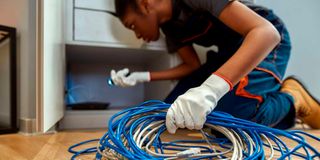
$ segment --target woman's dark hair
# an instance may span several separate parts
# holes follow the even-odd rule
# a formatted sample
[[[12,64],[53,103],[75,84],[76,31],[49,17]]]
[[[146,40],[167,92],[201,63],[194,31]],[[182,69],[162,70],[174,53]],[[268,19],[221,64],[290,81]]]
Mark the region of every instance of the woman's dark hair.
[[[115,4],[115,14],[116,14],[118,18],[122,19],[124,17],[127,7],[131,7],[132,9],[137,10],[138,7],[137,4],[136,0],[114,0]]]

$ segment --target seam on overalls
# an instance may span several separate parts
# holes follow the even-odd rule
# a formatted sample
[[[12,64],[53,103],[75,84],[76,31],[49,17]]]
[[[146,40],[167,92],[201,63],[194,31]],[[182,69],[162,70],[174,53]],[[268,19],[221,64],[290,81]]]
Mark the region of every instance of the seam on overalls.
[[[270,74],[281,84],[282,84],[282,80],[272,71],[261,67],[255,67],[256,70],[262,71]]]
[[[255,99],[260,103],[264,102],[263,101],[263,97],[259,95],[257,95],[250,93],[249,92],[245,90],[245,87],[249,84],[249,80],[248,76],[246,76],[240,80],[235,94],[239,96],[246,97],[246,98]]]
[[[188,41],[190,41],[199,37],[207,33],[212,26],[212,22],[210,22],[207,27],[204,31],[204,32],[201,33],[193,36],[189,38],[187,38],[183,40],[182,39],[182,43],[184,43]]]
[[[274,51],[274,56],[272,62],[273,63],[274,63],[277,70],[278,70],[276,63],[276,60],[278,56],[278,50],[281,46],[282,45],[282,41],[285,40],[284,33],[283,35],[284,28],[285,27],[281,26],[281,31],[280,29],[279,33],[281,37],[281,40],[277,46],[275,47],[273,51]]]

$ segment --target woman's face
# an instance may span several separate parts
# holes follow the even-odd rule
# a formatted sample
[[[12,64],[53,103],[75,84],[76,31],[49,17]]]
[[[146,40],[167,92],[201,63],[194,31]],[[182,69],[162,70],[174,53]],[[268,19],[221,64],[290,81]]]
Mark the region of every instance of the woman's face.
[[[135,32],[136,36],[138,39],[142,39],[147,42],[154,41],[158,40],[159,38],[160,33],[159,32],[159,26],[156,14],[153,12],[144,13],[140,13],[130,7],[128,7],[125,15],[121,20],[125,27]]]

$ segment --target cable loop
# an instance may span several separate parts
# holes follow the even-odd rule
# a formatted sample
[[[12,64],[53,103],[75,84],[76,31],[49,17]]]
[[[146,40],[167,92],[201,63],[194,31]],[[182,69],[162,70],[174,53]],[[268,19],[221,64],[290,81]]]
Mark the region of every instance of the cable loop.
[[[119,112],[112,116],[108,124],[108,131],[98,140],[91,140],[79,143],[74,145],[69,148],[69,152],[73,154],[71,159],[75,159],[78,155],[89,153],[96,153],[96,159],[129,159],[140,160],[177,159],[181,158],[204,159],[228,159],[235,160],[244,159],[248,160],[263,159],[280,159],[278,160],[298,158],[311,159],[320,158],[320,153],[306,141],[306,138],[320,142],[320,138],[301,131],[285,131],[272,128],[249,121],[237,118],[223,112],[213,112],[208,115],[205,125],[204,130],[200,130],[203,139],[195,140],[178,140],[166,142],[161,139],[161,134],[166,131],[165,120],[166,116],[166,112],[170,105],[161,101],[151,100]],[[75,152],[74,148],[93,141],[98,141],[97,147],[93,147]],[[208,128],[222,134],[220,137],[205,132]],[[287,146],[281,139],[286,138],[291,147]],[[292,147],[293,143],[297,145]]]

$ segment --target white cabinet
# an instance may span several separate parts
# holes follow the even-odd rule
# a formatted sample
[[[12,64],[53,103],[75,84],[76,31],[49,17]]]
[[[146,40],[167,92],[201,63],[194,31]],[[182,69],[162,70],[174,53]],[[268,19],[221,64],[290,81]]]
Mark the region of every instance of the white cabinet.
[[[141,40],[138,40],[133,32],[125,28],[119,20],[105,11],[114,11],[114,7],[113,0],[66,0],[67,20],[66,22],[67,26],[67,43],[70,44],[91,45],[94,46],[117,47],[124,48],[147,49],[154,50],[165,50],[165,46],[164,39],[160,38],[158,41],[149,43],[147,44]]]
[[[171,81],[165,81],[140,84],[134,87],[125,88],[115,87],[111,87],[107,85],[107,78],[109,78],[111,69],[119,70],[126,67],[133,71],[147,71],[160,70],[173,67],[175,65],[174,56],[167,53],[163,38],[156,42],[146,44],[142,41],[137,39],[134,33],[124,27],[118,19],[105,11],[114,11],[114,7],[113,0],[66,0],[66,56],[67,62],[66,85],[65,85],[67,97],[72,97],[74,103],[65,102],[71,104],[86,102],[110,103],[108,110],[93,110],[77,111],[70,108],[66,110],[63,119],[59,122],[60,129],[91,128],[102,128],[107,127],[107,122],[112,115],[124,108],[139,104],[147,100],[154,99],[163,100],[175,84]]]
[[[75,7],[84,8],[88,8],[96,10],[102,10],[106,11],[104,10],[113,11],[114,9],[114,3],[113,1],[115,0],[75,0]]]
[[[35,74],[36,78],[35,86],[36,94],[33,98],[36,99],[36,120],[37,118],[36,128],[37,132],[46,132],[52,128],[64,115],[64,102],[65,68],[65,38],[63,34],[64,26],[63,24],[64,20],[64,0],[40,0],[35,2],[37,7],[36,17],[36,54],[35,56],[36,62],[35,66],[36,72]],[[31,74],[27,76],[34,76]],[[30,87],[31,91],[32,85]]]

